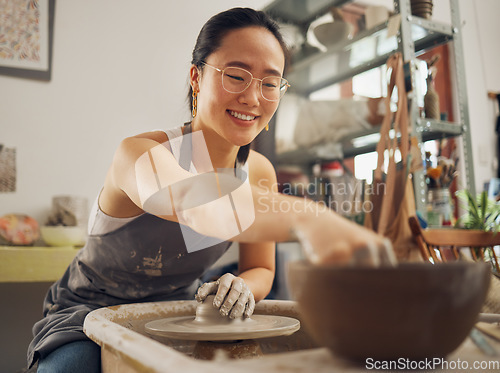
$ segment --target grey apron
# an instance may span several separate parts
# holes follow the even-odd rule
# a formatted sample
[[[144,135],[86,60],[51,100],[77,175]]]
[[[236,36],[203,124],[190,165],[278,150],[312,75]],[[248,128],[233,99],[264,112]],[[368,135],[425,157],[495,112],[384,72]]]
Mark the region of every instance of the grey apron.
[[[199,278],[224,254],[232,243],[225,241],[212,246],[208,244],[206,249],[189,253],[186,248],[179,223],[168,221],[149,214],[144,214],[116,230],[103,235],[90,235],[85,245],[78,253],[61,279],[51,286],[43,304],[44,318],[36,323],[33,328],[34,338],[28,349],[28,366],[31,367],[36,360],[44,357],[62,345],[75,341],[88,339],[83,332],[83,323],[87,314],[97,308],[127,303],[188,299],[192,299],[200,283]],[[191,161],[191,144],[185,140],[181,146],[179,164],[188,171]],[[208,243],[212,242],[212,237],[206,237]],[[184,132],[191,130],[189,124]]]

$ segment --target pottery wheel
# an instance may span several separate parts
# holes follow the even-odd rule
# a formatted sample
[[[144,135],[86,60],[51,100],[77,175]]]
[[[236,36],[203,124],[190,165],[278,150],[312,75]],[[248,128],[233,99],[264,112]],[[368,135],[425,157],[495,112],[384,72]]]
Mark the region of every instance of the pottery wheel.
[[[144,327],[149,334],[178,339],[204,341],[229,341],[262,338],[291,335],[300,329],[300,322],[294,318],[272,315],[253,315],[249,318],[245,319],[230,319],[219,314],[218,310],[212,304],[213,300],[213,296],[209,296],[206,301],[198,306],[196,310],[196,316],[187,316],[166,318],[148,322]]]

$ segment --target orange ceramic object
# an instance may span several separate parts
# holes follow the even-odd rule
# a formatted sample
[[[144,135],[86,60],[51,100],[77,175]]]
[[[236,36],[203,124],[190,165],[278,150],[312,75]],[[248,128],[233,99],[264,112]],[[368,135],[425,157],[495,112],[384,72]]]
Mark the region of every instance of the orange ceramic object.
[[[26,215],[18,214],[10,214],[0,217],[0,237],[9,245],[32,245],[39,237],[39,225],[35,219]]]

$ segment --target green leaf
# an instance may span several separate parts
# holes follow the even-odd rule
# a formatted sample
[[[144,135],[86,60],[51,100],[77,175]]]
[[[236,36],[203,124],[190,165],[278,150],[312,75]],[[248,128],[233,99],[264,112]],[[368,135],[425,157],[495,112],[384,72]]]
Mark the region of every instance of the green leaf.
[[[488,206],[488,198],[487,193],[488,192],[484,191],[479,195],[481,196],[480,207],[480,219],[483,221],[485,221],[487,208]]]
[[[476,200],[473,197],[469,191],[467,191],[467,196],[469,204],[469,214],[475,218],[478,218],[479,216],[479,212]]]
[[[454,226],[462,226],[467,229],[476,229],[488,231],[499,232],[500,230],[500,204],[488,198],[488,195],[486,191],[477,194],[476,198],[471,194],[469,190],[461,190],[456,192],[457,200],[462,203],[460,206],[466,210],[466,213],[459,218]]]

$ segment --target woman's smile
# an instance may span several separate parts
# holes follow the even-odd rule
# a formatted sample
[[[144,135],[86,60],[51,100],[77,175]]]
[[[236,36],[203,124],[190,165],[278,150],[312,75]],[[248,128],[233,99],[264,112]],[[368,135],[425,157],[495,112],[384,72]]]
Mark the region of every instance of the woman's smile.
[[[231,119],[237,126],[244,127],[250,127],[254,125],[255,125],[258,120],[259,116],[256,116],[250,113],[240,112],[242,111],[226,110],[229,115]]]

